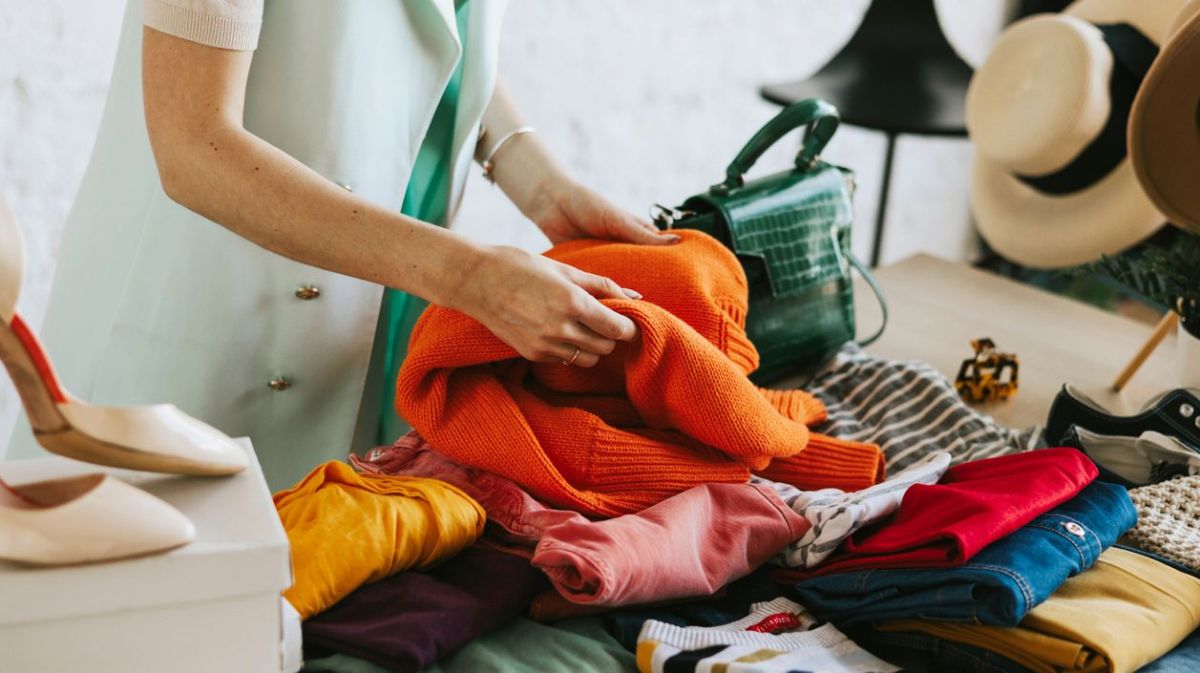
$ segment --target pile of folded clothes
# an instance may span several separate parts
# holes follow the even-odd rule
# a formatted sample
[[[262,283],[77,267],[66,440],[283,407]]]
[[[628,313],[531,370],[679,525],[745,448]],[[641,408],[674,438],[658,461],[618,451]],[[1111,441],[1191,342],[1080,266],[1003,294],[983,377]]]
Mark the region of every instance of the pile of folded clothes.
[[[285,597],[302,615],[306,655],[346,654],[394,671],[419,671],[525,616],[544,623],[598,613],[641,671],[814,671],[889,672],[899,670],[1132,671],[1171,650],[1200,625],[1200,580],[1184,570],[1197,549],[1169,540],[1200,511],[1200,483],[1163,482],[1132,491],[1101,480],[1090,455],[1070,447],[1039,449],[1040,430],[1010,431],[964,405],[950,383],[927,364],[879,359],[848,346],[801,391],[760,390],[748,382],[758,358],[744,331],[747,288],[736,258],[701,233],[683,232],[683,243],[659,247],[581,241],[558,246],[547,255],[643,292],[643,300],[605,300],[637,324],[641,335],[590,369],[528,363],[469,317],[444,308],[430,307],[416,327],[397,386],[397,404],[416,429],[393,444],[317,468],[295,488],[276,494],[276,504],[292,545],[295,582]],[[1131,536],[1161,557],[1113,546],[1129,530]],[[1152,503],[1152,523],[1136,523],[1141,502]]]

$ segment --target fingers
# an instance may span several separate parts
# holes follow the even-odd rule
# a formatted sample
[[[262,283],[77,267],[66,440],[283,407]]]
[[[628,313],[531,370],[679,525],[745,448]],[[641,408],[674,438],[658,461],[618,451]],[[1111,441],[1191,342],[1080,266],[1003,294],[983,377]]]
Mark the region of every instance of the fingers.
[[[585,272],[568,265],[562,266],[569,279],[589,294],[575,297],[571,316],[585,327],[606,338],[616,340],[629,341],[635,338],[637,333],[636,325],[629,318],[618,313],[600,303],[597,299],[601,298],[624,299],[641,299],[642,295],[633,290],[622,288],[609,278]]]
[[[678,242],[682,239],[677,234],[662,232],[647,221],[622,212],[613,217],[610,222],[609,233],[611,239],[646,245],[670,245]]]
[[[568,277],[577,285],[596,298],[624,299],[628,298],[635,299],[641,299],[642,295],[634,290],[620,287],[616,282],[606,277],[585,272],[568,266],[567,271]]]
[[[627,317],[620,314],[605,306],[598,301],[589,297],[590,302],[577,317],[578,322],[600,335],[609,339],[621,341],[632,341],[637,335],[637,329],[635,323]]]
[[[521,347],[513,346],[521,357],[532,362],[561,364],[568,363],[573,366],[592,367],[598,363],[600,355],[571,343],[551,338],[543,338]]]
[[[595,366],[599,360],[599,356],[593,353],[573,345],[562,343],[564,344],[553,344],[546,349],[546,356],[538,361],[547,362],[562,363],[577,367],[588,368]]]
[[[616,346],[616,340],[605,337],[578,323],[570,323],[565,326],[560,335],[560,339],[569,346],[578,347],[582,350],[600,356],[610,354]]]

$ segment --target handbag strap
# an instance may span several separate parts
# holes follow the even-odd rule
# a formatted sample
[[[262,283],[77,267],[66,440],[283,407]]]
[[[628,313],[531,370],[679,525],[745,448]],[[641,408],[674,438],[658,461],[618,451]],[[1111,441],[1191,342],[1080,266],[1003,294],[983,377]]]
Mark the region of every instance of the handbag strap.
[[[873,343],[884,333],[888,320],[888,306],[882,291],[877,281],[869,270],[853,253],[847,252],[847,256],[851,265],[855,268],[867,283],[873,292],[880,306],[882,315],[882,321],[877,331],[870,336],[856,341],[858,345],[864,347]]]
[[[758,131],[746,144],[726,169],[726,180],[710,188],[714,194],[725,194],[744,185],[744,175],[765,151],[790,132],[802,126],[806,128],[801,148],[794,161],[795,168],[802,172],[812,171],[818,162],[820,153],[832,137],[839,124],[839,114],[835,106],[822,99],[811,98],[796,102],[786,107]]]

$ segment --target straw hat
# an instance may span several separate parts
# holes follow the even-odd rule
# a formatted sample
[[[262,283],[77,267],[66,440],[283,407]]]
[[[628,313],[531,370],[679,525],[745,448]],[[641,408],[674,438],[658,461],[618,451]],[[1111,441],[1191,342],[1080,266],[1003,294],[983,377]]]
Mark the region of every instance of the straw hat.
[[[972,79],[966,99],[966,121],[976,152],[972,175],[973,207],[981,234],[997,253],[1026,266],[1048,268],[1076,265],[1128,248],[1155,232],[1166,220],[1141,188],[1125,151],[1128,115],[1139,86],[1172,29],[1185,0],[1077,0],[1060,14],[1038,14],[1015,23],[1001,34],[987,59]]]
[[[1130,118],[1129,136],[1131,161],[1141,185],[1153,203],[1173,224],[1200,235],[1200,0],[1193,0],[1177,15],[1169,40],[1147,75],[1134,103]]]

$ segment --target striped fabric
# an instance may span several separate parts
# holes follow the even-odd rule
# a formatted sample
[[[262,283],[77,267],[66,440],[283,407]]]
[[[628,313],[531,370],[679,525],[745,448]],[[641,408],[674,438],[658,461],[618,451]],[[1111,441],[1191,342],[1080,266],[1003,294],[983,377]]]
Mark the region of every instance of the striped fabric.
[[[824,402],[829,412],[827,421],[812,428],[816,432],[839,438],[878,444],[885,455],[889,474],[904,469],[932,452],[943,451],[950,453],[953,464],[1038,448],[1041,444],[1041,427],[1034,426],[1020,431],[1006,428],[966,405],[955,390],[953,383],[928,363],[917,361],[897,361],[870,355],[854,344],[847,344],[804,388]]]
[[[823,489],[815,491],[801,491],[790,485],[753,478],[752,482],[764,483],[774,489],[789,507],[809,521],[810,527],[803,536],[791,543],[776,557],[775,562],[788,567],[814,568],[832,555],[844,540],[862,528],[881,520],[896,511],[909,487],[915,484],[936,484],[950,465],[950,454],[938,451],[930,453],[904,470],[894,473],[885,481],[865,489],[849,493],[834,489]]]

